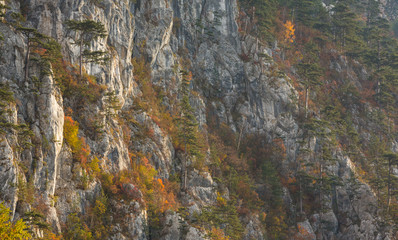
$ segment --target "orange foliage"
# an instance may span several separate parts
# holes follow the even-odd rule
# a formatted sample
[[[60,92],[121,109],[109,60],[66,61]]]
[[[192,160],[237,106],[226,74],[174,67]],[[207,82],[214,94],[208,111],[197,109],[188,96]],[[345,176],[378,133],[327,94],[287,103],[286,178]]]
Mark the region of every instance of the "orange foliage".
[[[290,43],[290,44],[294,42],[295,38],[295,27],[293,23],[291,21],[287,20],[283,25],[285,30],[284,31],[284,40],[286,43]]]
[[[176,210],[178,206],[175,194],[174,193],[176,186],[175,186],[167,180],[163,180],[156,177],[157,171],[152,166],[147,158],[138,153],[131,156],[139,156],[139,162],[132,161],[132,171],[123,171],[113,177],[108,174],[102,174],[101,180],[104,187],[107,191],[113,194],[117,194],[121,197],[130,200],[140,201],[157,213],[163,213],[169,209]],[[125,186],[128,184],[133,184],[133,188]]]
[[[89,146],[86,143],[85,138],[80,138],[81,143],[81,147],[79,151],[78,151],[76,155],[77,157],[80,161],[82,165],[82,167],[86,169],[87,167],[87,161],[91,151]]]
[[[210,232],[211,240],[229,240],[230,238],[224,234],[223,230],[222,230],[218,228],[212,227],[211,234]]]
[[[54,240],[61,240],[62,238],[51,232],[47,232],[46,231],[45,236],[46,234],[45,239]]]
[[[163,190],[165,187],[163,183],[162,179],[158,179],[158,183]]]
[[[154,180],[155,201],[155,205],[160,207],[160,212],[164,212],[169,209],[171,209],[175,210],[177,205],[176,200],[176,198],[173,192],[171,191],[169,182],[166,179],[163,185],[163,180],[160,179],[156,180],[158,181]]]
[[[286,216],[284,214],[280,214],[284,211],[279,207],[271,210],[269,214],[266,215],[266,219],[267,229],[270,234],[271,239],[279,239],[281,234],[285,231],[287,226],[286,225],[285,220]]]
[[[32,53],[35,53],[41,56],[44,56],[46,54],[47,50],[43,48],[34,48],[32,51]]]

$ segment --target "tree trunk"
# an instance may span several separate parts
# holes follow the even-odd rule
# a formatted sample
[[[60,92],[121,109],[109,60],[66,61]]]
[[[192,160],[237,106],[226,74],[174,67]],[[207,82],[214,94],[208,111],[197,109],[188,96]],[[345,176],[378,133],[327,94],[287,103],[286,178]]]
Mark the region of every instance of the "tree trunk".
[[[246,125],[246,118],[240,131],[237,147],[237,151],[239,152],[240,145],[243,132],[244,129]]]
[[[378,180],[377,182],[377,205],[379,209],[380,207],[380,184]],[[379,161],[377,156],[376,157],[376,173],[377,179],[380,179],[379,168]],[[376,154],[377,155],[377,152]]]
[[[24,81],[26,82],[28,78],[29,70],[30,54],[30,38],[28,37],[27,47],[27,51],[25,59],[25,72]]]
[[[307,86],[305,90],[305,116],[306,120],[308,116],[308,104],[309,92],[310,90],[308,86]]]
[[[79,61],[80,65],[80,76],[82,76],[82,66],[83,58],[82,54],[83,50],[83,38],[81,38],[80,45],[80,57]]]
[[[380,40],[378,40],[377,43],[378,47],[377,48],[377,53],[378,57],[377,62],[377,69],[379,72],[380,68],[380,64],[381,60],[380,53]]]
[[[303,204],[302,197],[303,199],[302,189],[302,185],[301,178],[300,176],[299,189],[299,197],[300,211],[300,215],[304,214],[303,213]]]
[[[187,186],[187,164],[188,154],[187,145],[185,142],[185,151],[183,159],[182,168],[182,191],[184,191],[185,193]]]
[[[184,181],[183,183],[184,185],[183,188],[185,192],[187,188],[187,157],[188,157],[186,154],[184,161]]]
[[[320,177],[319,175],[320,180],[319,189],[319,196],[320,208],[320,212],[322,212],[322,189],[323,185],[322,187],[323,183],[322,170],[322,165],[320,162],[320,167],[319,172],[320,170]]]
[[[389,159],[388,166],[388,179],[387,186],[388,190],[387,197],[387,210],[388,214],[390,212],[391,196],[391,168],[392,166],[391,161],[393,160]]]

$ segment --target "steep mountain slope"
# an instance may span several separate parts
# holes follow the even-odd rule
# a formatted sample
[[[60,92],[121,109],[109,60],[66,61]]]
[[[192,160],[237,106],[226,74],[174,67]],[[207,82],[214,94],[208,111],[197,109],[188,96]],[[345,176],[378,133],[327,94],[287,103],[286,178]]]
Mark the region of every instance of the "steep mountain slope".
[[[340,123],[332,118],[338,113],[316,101],[311,90],[312,101],[303,109],[303,84],[299,83],[300,73],[297,68],[286,65],[281,59],[288,59],[289,50],[277,42],[270,44],[249,30],[254,22],[249,9],[242,0],[240,9],[236,0],[36,0],[12,0],[4,2],[7,7],[0,28],[3,37],[0,54],[0,98],[1,102],[0,161],[0,198],[11,210],[13,219],[23,218],[33,228],[32,237],[53,238],[52,232],[67,239],[383,239],[396,239],[397,229],[393,222],[384,215],[375,191],[370,188],[358,161],[352,161],[350,151],[335,131]],[[327,48],[321,53],[332,56],[322,63],[329,66],[330,89],[346,88],[347,98],[339,99],[336,95],[336,106],[344,102],[356,133],[370,140],[371,130],[379,128],[369,115],[378,113],[368,99],[358,104],[351,101],[356,93],[350,86],[363,90],[370,75],[364,65],[344,55],[337,48]],[[83,62],[83,74],[78,73],[81,48],[75,42],[80,32],[67,27],[66,20],[85,20],[103,23],[108,36],[90,41],[86,49],[107,52],[110,59],[103,65],[93,62]],[[365,153],[358,150],[359,159],[367,160]],[[353,137],[346,139],[346,145],[354,145]]]

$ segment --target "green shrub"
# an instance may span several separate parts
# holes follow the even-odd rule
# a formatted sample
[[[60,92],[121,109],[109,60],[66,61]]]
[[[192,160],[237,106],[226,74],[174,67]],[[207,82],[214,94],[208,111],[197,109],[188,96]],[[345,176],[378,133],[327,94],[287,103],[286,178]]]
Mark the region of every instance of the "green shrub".
[[[83,240],[90,240],[94,239],[90,230],[86,224],[82,221],[80,217],[78,217],[77,213],[73,213],[68,216],[66,224],[66,230],[65,228],[64,238],[67,240],[72,240],[76,239]]]
[[[218,195],[217,199],[217,203],[215,206],[205,207],[200,215],[196,216],[197,223],[202,227],[210,231],[215,228],[221,228],[225,234],[227,236],[231,239],[237,240],[242,238],[244,230],[241,222],[240,222],[235,204],[237,203],[234,200],[228,201]]]

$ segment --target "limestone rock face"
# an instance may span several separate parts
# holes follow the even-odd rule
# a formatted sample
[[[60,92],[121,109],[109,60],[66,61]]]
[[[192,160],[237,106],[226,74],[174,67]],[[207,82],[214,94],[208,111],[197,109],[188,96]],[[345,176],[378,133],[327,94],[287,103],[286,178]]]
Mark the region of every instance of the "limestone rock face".
[[[107,91],[114,91],[122,109],[128,111],[144,96],[134,76],[133,58],[143,57],[148,63],[151,70],[151,83],[168,94],[162,98],[162,105],[167,109],[172,109],[173,101],[167,96],[178,95],[181,82],[181,65],[189,64],[196,80],[190,85],[197,94],[190,99],[200,128],[206,133],[207,114],[212,114],[238,134],[238,132],[264,134],[272,139],[276,136],[284,140],[287,161],[281,163],[282,172],[290,172],[300,150],[297,140],[302,132],[297,121],[298,107],[297,103],[298,95],[290,78],[278,69],[272,58],[276,51],[249,35],[243,36],[239,33],[237,23],[238,9],[237,0],[101,0],[25,0],[26,6],[20,6],[21,1],[9,0],[10,9],[5,18],[12,22],[11,12],[19,12],[26,7],[27,25],[55,39],[61,44],[64,58],[72,64],[79,65],[79,47],[72,43],[76,33],[66,29],[64,22],[73,19],[91,19],[103,23],[108,33],[106,38],[93,41],[89,48],[93,50],[107,50],[110,54],[110,61],[105,65],[83,63],[86,73],[95,76],[98,83],[106,86]],[[36,195],[42,199],[48,213],[45,217],[56,232],[61,233],[63,226],[72,212],[88,214],[85,209],[95,206],[97,197],[103,195],[99,179],[93,179],[84,186],[86,176],[73,158],[73,151],[65,142],[64,129],[64,116],[68,114],[65,107],[72,102],[64,102],[61,87],[51,75],[42,76],[38,62],[31,62],[28,80],[24,79],[27,39],[10,24],[0,23],[0,31],[5,37],[0,46],[0,82],[9,84],[16,100],[10,108],[11,115],[6,120],[11,123],[27,124],[34,134],[29,141],[36,147],[19,151],[18,135],[11,132],[0,136],[0,201],[4,201],[11,208],[13,215],[17,217],[23,214],[22,200],[18,198],[18,187],[22,183],[32,183]],[[393,230],[382,226],[379,222],[375,196],[369,186],[355,179],[357,172],[351,161],[341,149],[334,149],[334,157],[338,160],[327,170],[347,181],[333,189],[333,194],[323,196],[322,212],[290,224],[298,239],[393,239]],[[100,138],[90,137],[88,124],[81,124],[80,137],[85,137],[88,147],[101,161],[100,165],[104,172],[116,175],[132,167],[131,155],[132,151],[150,155],[149,162],[157,171],[159,179],[168,179],[182,171],[181,151],[174,149],[172,136],[162,129],[148,111],[142,110],[134,112],[134,124],[130,133],[135,139],[126,140],[126,124],[117,119],[103,116],[106,101],[104,97],[87,109],[83,109],[88,116],[101,115],[100,122],[103,126]],[[132,201],[113,199],[109,201],[111,213],[109,230],[111,239],[151,239],[147,230],[148,218],[142,193],[133,184],[120,186],[131,194]],[[194,170],[192,163],[188,163],[187,190],[178,198],[185,204],[190,215],[199,214],[203,208],[216,204],[220,186],[210,172]],[[181,214],[167,212],[162,220],[159,239],[208,239],[208,233],[187,221]],[[244,239],[267,239],[264,227],[257,214],[244,219]],[[289,193],[285,188],[286,209],[294,216],[298,214]],[[335,61],[332,67],[337,71],[343,71],[347,64],[342,58]],[[309,150],[314,151],[320,142],[315,137],[309,140]],[[139,139],[142,128],[148,129],[147,135]],[[224,192],[226,200],[230,197],[227,188]],[[366,71],[361,71],[362,76],[366,76]],[[128,140],[134,149],[129,148]]]
[[[13,164],[14,159],[12,150],[7,140],[3,139],[0,144],[1,160],[1,169],[0,167],[1,173],[1,183],[2,201],[4,201],[10,205],[14,211],[16,206],[17,198],[17,189],[15,186],[17,182],[17,168]]]

